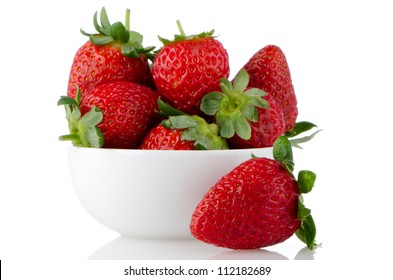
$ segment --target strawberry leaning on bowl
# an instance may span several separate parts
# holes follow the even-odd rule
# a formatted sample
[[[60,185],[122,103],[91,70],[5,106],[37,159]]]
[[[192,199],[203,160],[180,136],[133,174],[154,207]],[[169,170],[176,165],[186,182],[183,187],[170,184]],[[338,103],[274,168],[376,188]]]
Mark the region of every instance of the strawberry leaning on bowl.
[[[228,53],[221,43],[213,37],[213,31],[201,33],[196,35],[186,36],[179,22],[177,22],[181,35],[176,35],[173,41],[161,38],[160,39],[164,45],[157,54],[152,67],[152,73],[155,85],[158,91],[160,91],[169,103],[180,111],[191,115],[200,113],[199,106],[201,100],[204,95],[208,93],[219,89],[219,79],[225,77],[229,77],[229,62]]]
[[[128,82],[116,82],[100,85],[89,92],[81,95],[79,90],[75,99],[68,97],[62,97],[57,104],[66,106],[66,114],[69,125],[70,134],[59,137],[62,140],[71,140],[75,146],[90,147],[118,148],[122,149],[129,148],[137,148],[145,135],[152,126],[157,118],[156,114],[157,100],[159,94],[155,91],[145,86]]]
[[[257,88],[249,87],[249,75],[244,69],[236,75],[233,85],[228,79],[221,79],[221,92],[212,92],[203,97],[201,104],[201,111],[210,116],[214,116],[215,120],[220,128],[220,136],[226,138],[231,148],[256,148],[271,147],[277,138],[285,133],[285,128],[283,115],[281,110],[273,98],[263,91]]]
[[[297,116],[298,115],[297,102],[289,68],[286,58],[282,50],[278,47],[274,45],[268,45],[254,54],[247,63],[243,66],[241,70],[246,70],[250,76],[250,81],[249,86],[259,88],[265,91],[274,98],[275,102],[279,105],[283,113],[285,124],[285,130],[287,131],[293,129],[295,125]]]
[[[297,180],[293,177],[293,163],[291,146],[289,141],[285,136],[281,136],[275,143],[273,152],[275,159],[261,158],[253,158],[241,164],[219,180],[205,195],[194,211],[190,224],[190,229],[193,236],[201,241],[218,246],[234,249],[254,249],[273,245],[282,242],[291,237],[294,233],[312,250],[315,245],[315,225],[309,210],[304,206],[301,194],[309,192],[314,184],[316,176],[312,171],[300,171]]]
[[[119,22],[110,25],[105,8],[102,8],[100,15],[101,26],[97,21],[97,12],[94,16],[94,25],[97,31],[97,34],[89,34],[81,30],[82,34],[89,37],[89,41],[79,48],[73,60],[69,76],[67,95],[74,99],[78,86],[83,93],[87,93],[95,87],[108,82],[125,81],[137,83],[154,88],[154,85],[148,61],[148,57],[152,59],[151,51],[155,48],[153,47],[143,48],[142,44],[143,38],[139,33],[129,30],[129,18],[130,10],[126,11],[126,26]]]

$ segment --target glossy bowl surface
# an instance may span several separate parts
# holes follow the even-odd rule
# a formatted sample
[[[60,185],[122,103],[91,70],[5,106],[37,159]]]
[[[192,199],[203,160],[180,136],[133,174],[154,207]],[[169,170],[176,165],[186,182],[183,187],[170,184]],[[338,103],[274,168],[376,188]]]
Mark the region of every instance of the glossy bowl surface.
[[[71,176],[77,194],[82,204],[92,217],[102,224],[126,237],[153,239],[181,239],[190,238],[189,224],[193,211],[206,192],[224,175],[241,163],[249,159],[253,154],[259,157],[267,157],[272,158],[272,148],[235,150],[205,151],[172,151],[81,148],[70,146],[68,151]]]

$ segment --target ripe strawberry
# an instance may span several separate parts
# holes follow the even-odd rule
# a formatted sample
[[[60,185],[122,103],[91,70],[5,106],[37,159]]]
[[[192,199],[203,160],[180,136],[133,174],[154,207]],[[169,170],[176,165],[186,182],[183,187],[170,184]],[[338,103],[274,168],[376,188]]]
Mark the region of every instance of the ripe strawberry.
[[[249,86],[259,88],[265,91],[270,95],[274,97],[275,100],[279,105],[283,112],[286,131],[291,130],[295,125],[298,113],[297,106],[297,101],[294,90],[289,69],[285,55],[279,47],[272,45],[268,45],[254,54],[247,63],[243,66],[242,70],[246,70],[250,76],[250,81]]]
[[[258,120],[255,122],[249,122],[251,129],[251,137],[247,140],[243,139],[237,135],[235,135],[227,140],[231,148],[255,148],[272,147],[276,139],[280,136],[284,134],[285,130],[284,121],[281,109],[270,95],[262,97],[269,103],[269,108],[257,108],[258,112]]]
[[[152,73],[154,81],[156,87],[170,103],[173,107],[191,115],[200,113],[199,106],[201,100],[204,95],[208,93],[219,89],[219,79],[225,77],[229,77],[229,60],[227,52],[221,43],[212,36],[214,31],[206,32],[196,35],[186,36],[183,31],[179,22],[177,22],[181,35],[176,35],[174,41],[170,41],[165,39],[160,38],[164,45],[155,58],[152,69]]]
[[[105,8],[102,8],[100,16],[102,26],[98,25],[96,12],[94,16],[94,24],[98,34],[89,34],[81,30],[82,34],[89,36],[90,41],[86,42],[77,52],[74,57],[70,72],[69,78],[67,95],[73,99],[76,94],[76,87],[78,86],[84,94],[87,93],[95,87],[108,82],[123,81],[133,82],[151,87],[155,87],[153,81],[149,65],[147,60],[153,47],[143,49],[142,44],[143,37],[139,33],[129,30],[129,9],[126,13],[126,26],[119,22],[110,25]]]
[[[203,98],[201,104],[201,110],[206,114],[215,117],[217,123],[220,128],[220,136],[227,138],[231,148],[250,148],[271,147],[276,139],[285,132],[284,122],[282,112],[272,97],[268,96],[262,90],[255,88],[248,88],[249,81],[249,77],[246,71],[242,69],[236,77],[233,85],[226,79],[221,79],[222,92],[214,92],[210,93]]]
[[[164,127],[161,123],[159,125],[150,130],[150,131],[144,139],[139,149],[158,150],[195,150],[194,143],[190,141],[181,139],[182,130],[178,129],[172,129]]]
[[[315,225],[308,209],[304,207],[302,200],[301,193],[308,193],[314,185],[316,175],[310,171],[300,171],[297,182],[292,173],[293,169],[292,151],[289,140],[285,136],[281,136],[275,143],[274,150],[275,160],[266,158],[253,158],[241,164],[219,180],[205,195],[194,211],[190,224],[190,230],[194,237],[200,240],[217,246],[235,249],[254,249],[273,245],[284,241],[295,233],[312,250],[315,244]]]
[[[182,112],[175,109],[161,100],[159,98],[158,103],[161,115],[165,116],[168,118],[150,131],[144,139],[140,148],[143,149],[166,150],[211,150],[228,149],[226,141],[222,138],[218,136],[218,129],[217,125],[213,123],[211,124],[207,123],[206,120],[196,115],[193,116],[187,115]]]
[[[109,148],[137,148],[145,135],[151,127],[155,118],[158,93],[150,88],[130,82],[116,82],[114,83],[106,83],[95,88],[86,94],[82,95],[79,101],[76,101],[72,109],[67,111],[80,111],[75,117],[68,117],[70,129],[70,134],[60,138],[63,140],[72,140],[74,145],[81,146],[95,146]],[[100,135],[103,139],[103,143],[97,140],[95,136],[90,136],[86,133],[90,128],[95,126],[100,130]],[[98,117],[91,117],[85,118],[92,112],[102,112],[101,118],[98,122]],[[61,105],[70,101],[62,101]],[[73,99],[67,97],[63,97],[67,100]],[[94,119],[93,124],[89,119]],[[99,146],[93,143],[100,143]]]

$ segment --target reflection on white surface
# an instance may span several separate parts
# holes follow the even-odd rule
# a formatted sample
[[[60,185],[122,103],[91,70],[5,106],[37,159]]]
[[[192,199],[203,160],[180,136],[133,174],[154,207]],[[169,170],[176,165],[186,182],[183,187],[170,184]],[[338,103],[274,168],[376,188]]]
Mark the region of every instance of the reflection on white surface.
[[[288,257],[276,252],[264,249],[246,250],[232,250],[209,245],[194,239],[188,240],[155,240],[135,239],[118,237],[97,249],[89,258],[92,260],[172,260],[180,259],[193,260],[207,260],[205,259],[219,260],[288,260]],[[298,260],[314,260],[313,253],[307,250],[307,248],[302,248],[293,259]]]
[[[314,257],[315,251],[311,252],[307,247],[305,247],[299,251],[296,255],[294,259],[297,260],[314,260]],[[314,249],[316,250],[319,248]]]

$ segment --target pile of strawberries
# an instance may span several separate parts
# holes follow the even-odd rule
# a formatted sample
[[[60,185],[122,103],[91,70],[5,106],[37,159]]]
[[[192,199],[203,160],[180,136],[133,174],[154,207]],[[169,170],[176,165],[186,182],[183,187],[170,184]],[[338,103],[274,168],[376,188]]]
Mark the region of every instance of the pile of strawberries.
[[[309,210],[299,200],[302,192],[310,191],[316,175],[308,170],[296,181],[292,173],[293,167],[291,144],[288,139],[314,127],[311,123],[303,122],[295,123],[298,113],[295,93],[285,55],[279,47],[271,45],[262,48],[240,69],[232,82],[228,79],[230,72],[228,53],[222,44],[213,35],[213,31],[186,36],[179,22],[177,23],[180,33],[171,40],[159,38],[163,46],[157,50],[153,47],[142,47],[143,35],[129,29],[129,10],[127,10],[125,24],[120,22],[110,23],[104,7],[99,14],[95,13],[93,22],[98,33],[92,34],[80,31],[90,39],[76,52],[72,65],[69,78],[67,96],[62,96],[57,104],[65,106],[69,129],[69,134],[61,136],[60,140],[70,140],[76,146],[85,147],[131,149],[200,150],[274,147],[275,160],[263,159],[251,159],[238,167],[215,185],[198,206],[192,218],[190,229],[195,237],[208,243],[231,248],[258,248],[282,242],[296,232],[300,232],[299,237],[312,249],[314,245],[315,229]],[[244,197],[257,206],[251,212],[249,207],[244,207]]]

